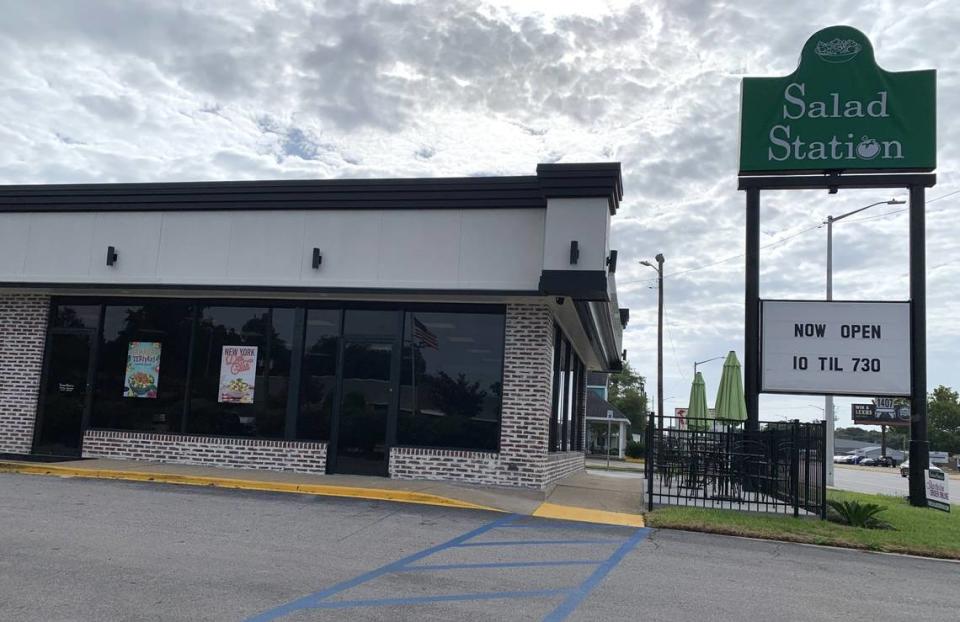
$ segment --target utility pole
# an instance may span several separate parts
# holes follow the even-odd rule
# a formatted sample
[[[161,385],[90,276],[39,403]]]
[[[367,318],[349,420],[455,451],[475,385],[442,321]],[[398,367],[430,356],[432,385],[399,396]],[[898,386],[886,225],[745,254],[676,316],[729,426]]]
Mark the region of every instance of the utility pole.
[[[640,263],[657,271],[658,275],[658,353],[657,372],[658,376],[657,381],[657,406],[658,426],[662,431],[664,423],[663,368],[663,309],[664,305],[663,290],[663,265],[665,260],[663,254],[661,253],[656,255],[657,266],[655,268],[649,261],[641,261]]]
[[[832,301],[833,295],[832,260],[833,250],[832,238],[833,223],[840,220],[878,205],[895,205],[904,204],[905,201],[893,198],[887,201],[876,202],[835,217],[829,214],[826,220],[827,232],[826,301]],[[835,452],[835,422],[833,396],[828,394],[825,398],[824,414],[826,422],[826,455],[830,459],[826,461],[827,471],[827,486],[834,486],[834,467],[832,458]]]

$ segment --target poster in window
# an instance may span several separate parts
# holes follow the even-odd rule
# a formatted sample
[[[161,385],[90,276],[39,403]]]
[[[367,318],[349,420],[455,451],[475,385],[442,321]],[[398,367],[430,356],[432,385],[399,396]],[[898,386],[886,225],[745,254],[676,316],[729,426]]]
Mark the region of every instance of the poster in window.
[[[255,381],[258,347],[254,346],[223,346],[222,353],[218,402],[225,403],[250,404],[254,402]]]
[[[161,352],[161,342],[130,342],[128,346],[128,353],[124,384],[124,397],[156,399],[158,390]]]

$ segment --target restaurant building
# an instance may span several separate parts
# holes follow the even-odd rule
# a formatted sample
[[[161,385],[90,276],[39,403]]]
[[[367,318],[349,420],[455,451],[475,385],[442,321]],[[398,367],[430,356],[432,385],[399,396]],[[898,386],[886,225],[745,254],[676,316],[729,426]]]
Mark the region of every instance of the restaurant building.
[[[363,474],[540,488],[584,466],[586,373],[619,370],[626,313],[618,309],[615,283],[616,251],[610,249],[610,224],[623,194],[618,163],[540,165],[531,176],[446,178],[17,186],[0,187],[0,453],[96,457],[291,471]]]

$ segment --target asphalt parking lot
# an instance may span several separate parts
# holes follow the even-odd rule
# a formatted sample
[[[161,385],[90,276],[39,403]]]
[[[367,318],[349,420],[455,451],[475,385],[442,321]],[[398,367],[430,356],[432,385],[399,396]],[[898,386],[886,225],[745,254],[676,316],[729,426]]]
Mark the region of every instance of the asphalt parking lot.
[[[746,618],[788,620],[830,620],[849,615],[877,620],[952,619],[960,605],[955,585],[960,564],[688,533],[570,523],[495,513],[393,503],[123,482],[1,474],[0,487],[0,620],[32,621],[129,620],[219,621],[412,620],[738,620]]]

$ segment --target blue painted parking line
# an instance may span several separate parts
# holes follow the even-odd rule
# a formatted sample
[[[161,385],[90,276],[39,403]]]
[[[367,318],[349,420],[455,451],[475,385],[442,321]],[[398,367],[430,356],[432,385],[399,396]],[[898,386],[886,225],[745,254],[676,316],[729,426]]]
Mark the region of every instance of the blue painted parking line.
[[[543,622],[559,622],[566,619],[615,566],[644,539],[650,534],[650,528],[641,528],[636,531],[632,537],[625,542],[579,586],[570,592],[565,601],[546,617]]]
[[[543,590],[479,593],[400,598],[392,598],[345,601],[330,601],[318,603],[312,608],[325,609],[335,609],[376,606],[398,606],[424,604],[443,602],[489,600],[519,598],[534,598],[549,597],[567,593],[570,589],[547,589]]]
[[[599,565],[606,560],[560,560],[558,561],[507,562],[474,563],[428,565],[407,566],[395,572],[431,571],[463,569],[506,568],[536,567],[559,566],[590,565]]]
[[[649,534],[650,529],[638,529],[628,540],[598,539],[515,540],[480,542],[468,542],[472,539],[496,529],[504,529],[523,526],[515,524],[519,516],[509,515],[445,542],[312,594],[303,597],[250,618],[246,622],[270,622],[300,610],[311,609],[347,609],[352,608],[415,605],[448,602],[566,596],[562,603],[544,619],[549,622],[558,622],[567,618],[616,565]],[[588,578],[579,585],[565,588],[522,591],[484,592],[475,593],[331,601],[330,597],[388,574],[393,573],[500,568],[544,567],[549,566],[597,566]],[[416,562],[447,549],[466,547],[579,544],[595,544],[620,545],[608,558],[597,560],[573,560],[412,565]]]
[[[566,540],[530,540],[508,541],[466,542],[454,546],[459,547],[511,546],[532,545],[549,545],[572,544],[621,544],[623,540],[597,539],[570,539]]]
[[[349,580],[342,582],[327,589],[306,596],[248,619],[248,622],[268,622],[279,618],[298,610],[311,608],[321,600],[328,597],[384,575],[402,567],[496,528],[499,526],[508,524],[517,519],[518,515],[508,515],[497,520],[482,526],[446,542],[424,550],[392,563]]]

